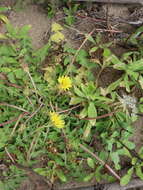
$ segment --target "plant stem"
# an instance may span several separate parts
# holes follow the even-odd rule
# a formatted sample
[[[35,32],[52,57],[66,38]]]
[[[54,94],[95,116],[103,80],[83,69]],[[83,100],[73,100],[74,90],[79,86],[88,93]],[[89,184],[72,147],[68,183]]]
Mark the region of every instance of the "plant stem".
[[[24,109],[17,106],[5,103],[1,102],[3,103],[0,103],[0,106],[7,106],[12,108],[17,109],[24,112],[29,113],[28,111]]]
[[[83,149],[83,150],[91,155],[93,156],[91,157],[93,157],[101,164],[113,175],[116,179],[120,180],[121,179],[119,175],[107,164],[102,160],[94,153],[92,152],[87,148],[83,145],[81,144],[78,145]]]

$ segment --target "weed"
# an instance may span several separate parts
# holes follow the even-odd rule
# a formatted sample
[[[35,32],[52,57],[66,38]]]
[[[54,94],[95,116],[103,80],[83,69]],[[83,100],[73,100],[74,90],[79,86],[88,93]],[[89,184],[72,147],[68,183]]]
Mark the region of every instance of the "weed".
[[[7,32],[3,38],[4,42],[0,46],[0,115],[0,132],[1,136],[0,145],[0,159],[9,162],[13,161],[17,163],[31,167],[41,159],[40,163],[45,156],[47,161],[45,168],[39,168],[33,169],[38,173],[49,178],[53,184],[58,177],[62,182],[66,182],[71,179],[77,179],[86,182],[94,178],[98,181],[105,179],[109,181],[120,180],[121,185],[127,184],[134,173],[143,180],[142,165],[143,154],[142,148],[137,152],[131,138],[134,134],[134,128],[131,122],[136,119],[130,112],[128,107],[132,108],[132,112],[137,116],[138,112],[143,110],[141,104],[138,111],[138,102],[131,96],[124,94],[118,94],[117,89],[122,87],[127,94],[137,85],[142,90],[142,75],[143,65],[142,67],[141,48],[137,52],[130,52],[123,55],[121,59],[112,54],[108,47],[112,44],[100,45],[99,35],[95,40],[90,36],[86,39],[93,42],[93,47],[87,52],[80,47],[80,51],[66,46],[61,47],[57,45],[65,38],[62,36],[62,27],[54,22],[52,30],[55,32],[54,41],[52,36],[47,44],[38,50],[33,50],[28,33],[30,26],[25,26],[20,29],[14,28],[11,24],[6,22]],[[0,187],[5,190],[15,189],[24,177],[23,172],[14,166],[10,166],[7,172],[2,173],[3,178],[0,183]],[[91,69],[100,67],[100,76],[106,67],[124,71],[119,79],[105,88],[101,87],[98,82],[99,76],[94,76]],[[130,160],[130,168],[122,178],[119,174],[122,167],[121,160],[124,157]],[[93,61],[91,57],[98,49],[102,49],[102,62],[99,60]],[[58,46],[60,49],[60,58],[56,53]],[[69,18],[68,24],[73,23]],[[142,104],[142,98],[138,101]],[[70,63],[73,59],[73,64]]]

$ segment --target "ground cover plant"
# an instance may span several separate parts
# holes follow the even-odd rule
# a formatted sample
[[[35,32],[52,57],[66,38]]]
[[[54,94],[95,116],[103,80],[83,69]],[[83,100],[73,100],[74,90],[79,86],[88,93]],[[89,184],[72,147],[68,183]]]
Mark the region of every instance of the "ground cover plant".
[[[53,22],[51,28],[52,33],[47,44],[38,50],[34,50],[31,44],[31,40],[28,34],[30,26],[25,26],[20,29],[13,27],[6,18],[1,16],[0,18],[5,22],[7,31],[5,35],[1,35],[0,52],[0,130],[1,137],[0,142],[0,161],[6,166],[6,170],[1,170],[0,187],[5,190],[16,189],[25,178],[25,173],[17,166],[24,166],[29,168],[41,175],[46,177],[52,185],[59,180],[64,183],[70,180],[82,181],[86,182],[94,179],[98,182],[105,180],[108,182],[119,181],[121,185],[126,185],[135,175],[143,180],[142,166],[143,168],[143,149],[141,146],[138,152],[132,139],[134,132],[134,127],[133,123],[143,111],[142,97],[135,97],[129,94],[137,87],[142,92],[143,84],[143,64],[141,40],[142,27],[137,30],[135,34],[128,39],[128,43],[131,43],[136,46],[136,51],[129,52],[124,54],[119,58],[110,51],[111,43],[102,44],[100,34],[93,38],[91,33],[85,35],[84,43],[88,41],[92,44],[89,52],[82,48],[83,43],[78,50],[70,47],[64,42],[65,37],[62,32],[63,28],[60,24]],[[105,87],[99,86],[99,79],[103,71],[107,68],[122,71],[119,79]],[[71,15],[69,14],[66,21],[69,25],[73,20],[69,19]],[[100,60],[95,56],[99,50],[101,54]],[[100,70],[97,75],[93,74],[96,69]],[[123,165],[125,159],[129,165]],[[120,172],[125,168],[125,173]]]

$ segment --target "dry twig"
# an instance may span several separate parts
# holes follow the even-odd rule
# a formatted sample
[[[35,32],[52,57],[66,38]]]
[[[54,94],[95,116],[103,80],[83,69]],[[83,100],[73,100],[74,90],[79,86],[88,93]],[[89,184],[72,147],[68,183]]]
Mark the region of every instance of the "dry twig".
[[[87,148],[81,144],[78,145],[83,149],[83,150],[91,155],[93,156],[91,157],[93,157],[101,164],[113,175],[116,179],[120,180],[121,179],[119,175],[107,164],[102,160],[94,153],[92,152]]]

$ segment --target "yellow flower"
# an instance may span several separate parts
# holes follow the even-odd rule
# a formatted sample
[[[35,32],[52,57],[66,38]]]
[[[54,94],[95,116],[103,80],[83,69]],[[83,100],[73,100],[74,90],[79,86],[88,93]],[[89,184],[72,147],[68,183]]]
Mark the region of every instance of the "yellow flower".
[[[65,122],[64,121],[58,113],[54,112],[50,112],[50,119],[53,125],[58,128],[63,128],[65,126]]]
[[[51,24],[53,25],[52,26],[51,29],[52,27],[51,31],[54,32],[58,32],[64,29],[63,28],[60,24],[59,24],[55,22]]]
[[[51,38],[51,41],[58,43],[59,43],[64,40],[65,37],[64,36],[61,32],[57,32],[52,35],[51,36],[50,40]]]
[[[72,87],[72,83],[71,79],[67,76],[61,76],[63,77],[59,77],[58,80],[59,84],[59,88],[63,90],[70,90],[68,89]]]

